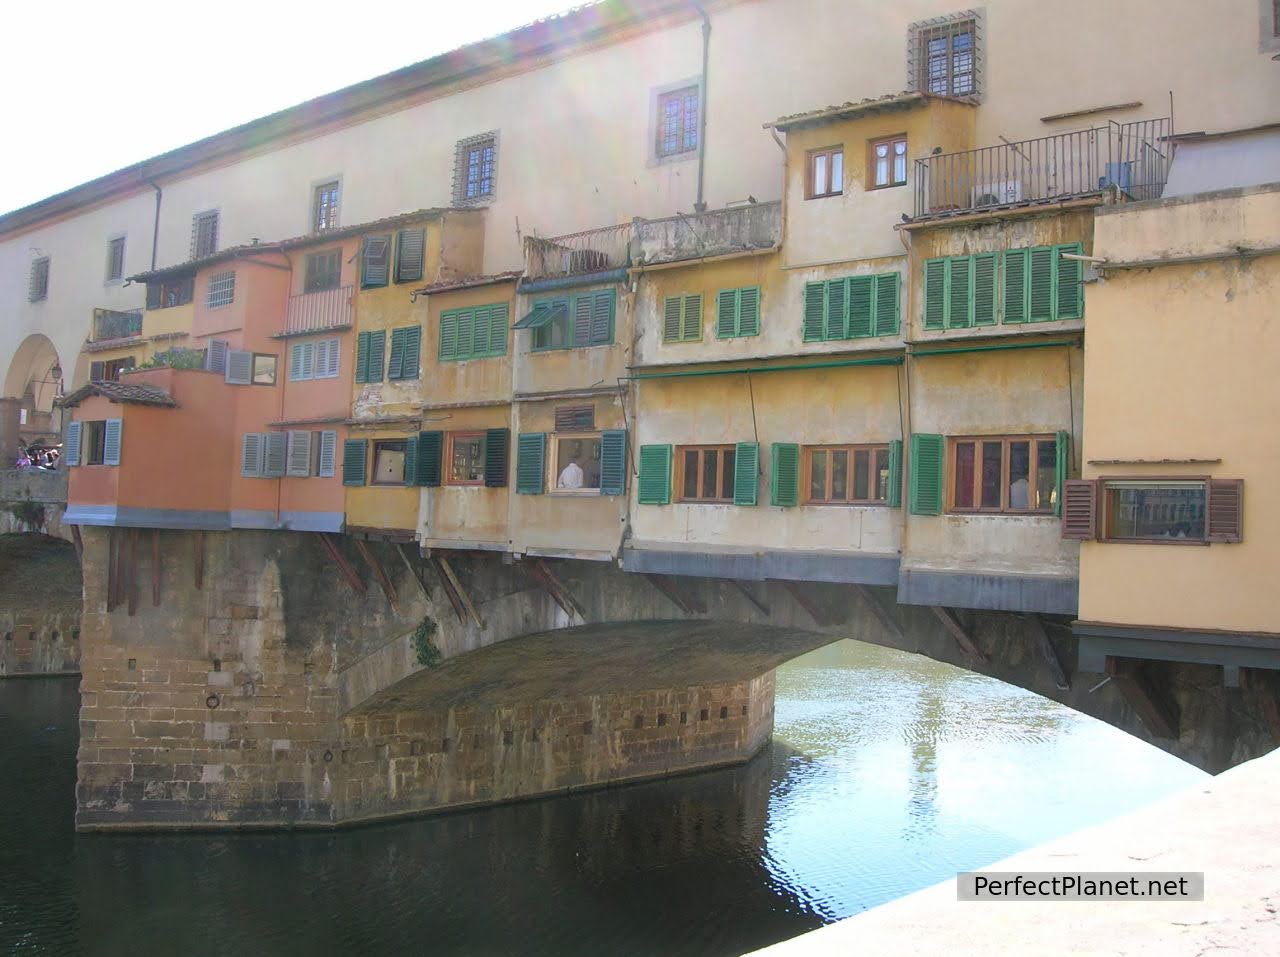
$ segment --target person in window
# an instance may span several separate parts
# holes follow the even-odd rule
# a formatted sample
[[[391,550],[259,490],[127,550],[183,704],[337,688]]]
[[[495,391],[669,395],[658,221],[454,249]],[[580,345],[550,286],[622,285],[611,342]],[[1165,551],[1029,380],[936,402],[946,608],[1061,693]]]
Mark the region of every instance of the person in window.
[[[573,458],[560,473],[557,484],[557,488],[570,489],[581,489],[584,484],[584,471],[576,458]]]
[[[1028,509],[1029,499],[1029,484],[1027,478],[1023,477],[1019,477],[1010,484],[1010,509]]]

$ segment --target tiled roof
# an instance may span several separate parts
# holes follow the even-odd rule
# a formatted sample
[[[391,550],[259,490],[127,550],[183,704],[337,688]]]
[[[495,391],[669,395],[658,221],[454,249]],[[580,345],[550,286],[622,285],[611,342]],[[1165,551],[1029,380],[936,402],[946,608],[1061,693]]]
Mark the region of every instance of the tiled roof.
[[[955,102],[970,103],[970,100],[959,100],[916,91],[904,91],[871,98],[867,98],[855,103],[851,101],[840,105],[827,106],[816,110],[784,116],[765,124],[764,128],[786,131],[798,127],[813,125],[875,113],[909,109],[933,99],[949,100]]]
[[[93,381],[54,402],[59,406],[68,408],[76,406],[85,399],[94,395],[103,396],[112,402],[167,407],[176,407],[177,403],[168,392],[157,387],[143,384],[132,384],[113,381]]]
[[[523,270],[515,270],[484,276],[456,279],[442,280],[413,290],[413,295],[426,295],[461,289],[511,282],[519,279],[523,275]]]

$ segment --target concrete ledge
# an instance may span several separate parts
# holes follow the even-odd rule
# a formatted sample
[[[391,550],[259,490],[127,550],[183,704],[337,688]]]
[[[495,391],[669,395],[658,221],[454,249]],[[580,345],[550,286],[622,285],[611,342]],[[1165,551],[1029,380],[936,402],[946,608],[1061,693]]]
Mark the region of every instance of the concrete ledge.
[[[320,532],[341,532],[344,526],[345,516],[344,512],[283,511],[279,519],[285,528],[295,531]]]
[[[789,549],[756,549],[740,547],[720,547],[671,543],[636,542],[622,550],[622,567],[626,572],[761,581],[766,579],[897,586],[899,577],[899,557],[895,554],[868,553]]]
[[[904,604],[1067,615],[1077,614],[1079,584],[1077,578],[986,573],[968,573],[904,567],[897,583],[899,603]]]
[[[231,529],[232,513],[224,512],[189,510],[151,509],[103,505],[89,505],[75,504],[68,507],[62,519],[63,525],[105,526],[147,528],[164,528],[214,531]]]

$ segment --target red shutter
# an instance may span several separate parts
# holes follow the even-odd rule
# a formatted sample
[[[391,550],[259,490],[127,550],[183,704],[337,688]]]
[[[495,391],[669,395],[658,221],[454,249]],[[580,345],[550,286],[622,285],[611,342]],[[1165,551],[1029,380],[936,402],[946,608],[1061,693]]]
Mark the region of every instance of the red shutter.
[[[1207,511],[1208,512],[1206,540],[1213,542],[1241,542],[1242,536],[1243,479],[1213,479],[1208,482]]]
[[[1098,511],[1099,483],[1095,480],[1077,480],[1066,480],[1063,484],[1062,528],[1061,535],[1062,539],[1089,540],[1098,538]]]

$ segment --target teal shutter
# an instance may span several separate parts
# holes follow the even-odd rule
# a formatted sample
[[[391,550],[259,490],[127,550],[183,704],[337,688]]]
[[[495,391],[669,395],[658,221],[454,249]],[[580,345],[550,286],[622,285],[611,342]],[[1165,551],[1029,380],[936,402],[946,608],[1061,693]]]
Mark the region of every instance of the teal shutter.
[[[738,322],[737,335],[744,337],[755,336],[760,333],[760,311],[761,291],[759,286],[743,287],[738,290]]]
[[[824,321],[824,338],[828,340],[837,340],[846,338],[849,334],[848,279],[827,280],[826,287],[826,307]]]
[[[890,440],[889,447],[889,470],[887,494],[887,505],[894,508],[901,507],[902,501],[901,491],[902,481],[902,456],[903,448],[901,439]]]
[[[665,505],[669,503],[671,498],[671,481],[672,445],[643,445],[639,451],[638,504]]]
[[[386,338],[385,329],[368,333],[366,382],[382,382],[384,377],[384,362]]]
[[[517,486],[516,491],[520,494],[542,494],[544,490],[545,474],[544,462],[545,454],[545,433],[523,433],[518,436]]]
[[[442,458],[444,435],[443,431],[425,431],[418,434],[416,470],[414,484],[425,487],[437,487],[441,485]]]
[[[876,275],[874,285],[875,301],[874,336],[888,336],[897,335],[899,331],[900,274],[895,272]]]
[[[490,488],[504,488],[508,485],[510,430],[505,427],[486,430],[484,485]]]
[[[973,256],[973,307],[972,318],[974,326],[994,325],[996,321],[996,291],[997,253],[984,253]]]
[[[944,258],[926,260],[924,272],[924,314],[923,325],[926,330],[941,330],[945,328],[946,310],[946,286],[948,261]]]
[[[505,303],[490,306],[490,355],[495,356],[501,356],[506,355],[509,335],[509,306]]]
[[[947,302],[946,328],[951,329],[968,328],[972,323],[972,259],[968,257],[954,257],[948,260]]]
[[[418,377],[420,368],[421,338],[421,326],[414,326],[403,329],[403,362],[401,379],[414,379]]]
[[[759,444],[755,442],[744,442],[736,444],[734,478],[734,505],[753,506],[757,504],[759,479]]]
[[[604,430],[601,435],[600,466],[600,490],[602,495],[618,496],[625,494],[627,450],[626,430]]]
[[[405,486],[417,486],[419,444],[417,435],[406,439],[403,477]]]
[[[122,418],[112,418],[105,420],[104,428],[103,465],[116,466],[120,465],[122,442]]]
[[[770,505],[794,508],[798,503],[799,481],[799,445],[794,443],[773,443],[771,450],[771,472]]]
[[[401,229],[397,235],[397,252],[395,278],[396,283],[421,281],[424,265],[425,229]]]
[[[402,379],[404,353],[405,349],[405,328],[391,330],[391,339],[390,358],[388,364],[387,379],[392,380]]]
[[[1055,303],[1057,319],[1077,319],[1083,316],[1083,263],[1078,260],[1062,259],[1062,252],[1080,255],[1084,252],[1080,243],[1073,243],[1055,246]]]
[[[369,381],[368,375],[369,359],[369,342],[370,332],[360,332],[357,337],[357,347],[355,367],[355,382],[360,383],[365,383]]]
[[[342,466],[343,486],[362,486],[366,484],[366,468],[367,440],[361,439],[346,439],[344,443],[344,456]]]
[[[453,312],[446,312],[441,315],[439,341],[438,358],[443,361],[453,360],[459,358],[458,354],[457,313]]]
[[[852,338],[870,337],[874,330],[876,302],[875,295],[876,276],[856,276],[848,278],[848,336]]]
[[[1054,271],[1056,255],[1054,247],[1034,247],[1029,252],[1029,304],[1028,321],[1050,321],[1054,315]]]
[[[717,338],[729,338],[734,337],[737,326],[738,291],[734,289],[720,290],[717,296],[717,308],[716,331]]]
[[[67,425],[64,449],[64,460],[67,466],[79,466],[82,440],[82,422],[74,421]]]
[[[388,283],[389,267],[390,236],[366,237],[362,246],[361,265],[361,288],[385,287]]]
[[[944,441],[942,435],[930,434],[912,434],[910,449],[910,494],[909,509],[912,514],[923,515],[936,515],[941,513],[943,501],[943,467]]]
[[[1055,476],[1056,480],[1054,504],[1054,514],[1058,516],[1062,515],[1062,502],[1064,491],[1064,485],[1068,478],[1070,470],[1070,433],[1066,431],[1058,431],[1056,437],[1056,447]]]
[[[593,293],[588,299],[591,308],[590,317],[589,344],[594,345],[610,344],[613,340],[613,333],[616,298],[614,290],[610,289]]]
[[[1026,323],[1028,316],[1027,287],[1028,249],[1006,250],[1002,255],[1003,275],[1003,322],[1007,324]]]
[[[808,342],[822,341],[824,334],[826,306],[826,297],[827,283],[819,281],[806,283],[804,293],[804,304],[802,322],[803,341]]]

